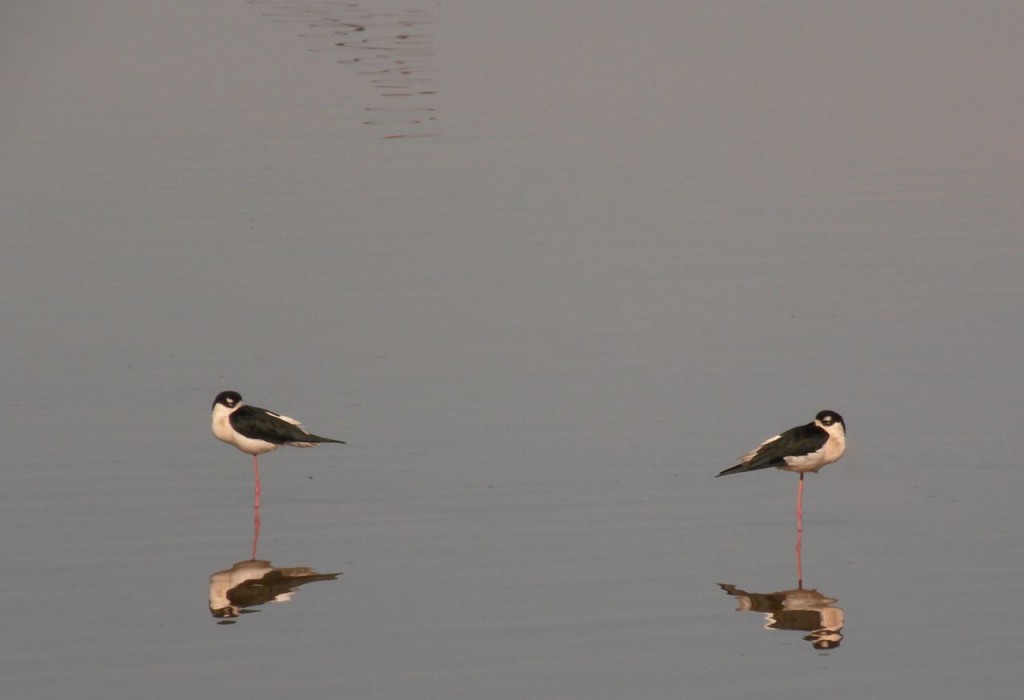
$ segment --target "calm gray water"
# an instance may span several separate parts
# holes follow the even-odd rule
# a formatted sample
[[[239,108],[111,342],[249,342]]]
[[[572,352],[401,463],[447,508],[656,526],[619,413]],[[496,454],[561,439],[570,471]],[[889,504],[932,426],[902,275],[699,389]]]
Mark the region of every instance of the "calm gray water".
[[[1024,231],[1021,4],[857,3],[384,2],[71,2],[9,3],[0,12],[0,306],[3,438],[0,693],[5,698],[760,698],[1017,698],[1023,678],[1022,586]],[[794,476],[772,471],[712,478],[758,442],[827,408],[845,415],[851,447],[843,460],[806,480],[801,590],[794,562]],[[255,558],[250,459],[209,434],[209,403],[225,388],[349,444],[277,451],[262,458],[263,504]],[[262,585],[229,589],[270,571]]]

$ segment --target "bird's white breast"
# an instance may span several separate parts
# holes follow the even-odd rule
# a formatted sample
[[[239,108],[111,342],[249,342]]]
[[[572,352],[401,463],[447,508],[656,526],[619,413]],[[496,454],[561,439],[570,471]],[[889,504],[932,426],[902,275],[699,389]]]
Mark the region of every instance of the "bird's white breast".
[[[826,443],[824,447],[822,456],[823,462],[822,466],[833,463],[840,459],[845,452],[846,444],[845,435],[841,426],[834,426],[825,429],[830,432],[830,438]]]
[[[218,403],[214,408],[212,414],[212,431],[216,438],[235,447],[244,452],[251,455],[263,454],[278,449],[278,445],[262,440],[248,438],[238,433],[230,424],[230,418],[232,410]]]
[[[221,404],[214,405],[212,416],[212,431],[216,438],[229,444],[234,444],[235,431],[231,428],[229,421],[231,410]]]
[[[820,426],[829,433],[829,438],[819,450],[802,456],[791,456],[785,458],[786,466],[782,469],[799,473],[806,472],[817,472],[822,468],[839,460],[845,452],[845,434],[841,425],[837,424],[830,426]]]

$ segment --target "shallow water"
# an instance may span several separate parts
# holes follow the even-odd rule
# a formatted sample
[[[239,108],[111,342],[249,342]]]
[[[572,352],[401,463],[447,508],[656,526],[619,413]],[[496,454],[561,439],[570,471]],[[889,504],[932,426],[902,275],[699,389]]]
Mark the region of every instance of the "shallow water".
[[[4,542],[0,689],[7,698],[343,696],[365,698],[581,697],[1016,697],[1024,642],[1013,606],[1023,573],[1020,530],[1024,221],[1020,182],[1019,5],[989,3],[970,14],[922,2],[838,7],[584,3],[165,3],[27,4],[4,10],[0,30],[0,283],[3,287],[5,472],[0,508]],[[712,478],[758,442],[827,408],[843,413],[850,431],[848,455],[806,482],[801,591],[797,587],[792,474],[767,472]],[[209,434],[209,402],[226,387],[349,444],[273,452],[262,459],[263,503],[255,554],[249,458]],[[251,559],[340,576],[306,583],[268,604],[252,586],[236,596],[233,625],[211,613],[211,578]]]

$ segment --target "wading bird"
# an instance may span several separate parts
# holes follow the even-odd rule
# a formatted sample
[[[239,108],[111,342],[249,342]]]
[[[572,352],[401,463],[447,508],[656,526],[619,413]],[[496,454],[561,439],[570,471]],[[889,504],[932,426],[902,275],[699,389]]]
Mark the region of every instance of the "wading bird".
[[[255,481],[255,496],[254,507],[259,509],[261,488],[259,472],[258,455],[272,451],[283,445],[298,447],[313,447],[322,443],[345,443],[342,441],[323,437],[310,433],[295,419],[243,403],[241,395],[233,391],[224,391],[217,395],[212,406],[212,431],[216,438],[237,448],[243,452],[252,456]]]
[[[763,442],[754,450],[740,458],[739,464],[723,471],[716,476],[725,475],[774,467],[781,470],[799,473],[799,481],[796,512],[798,532],[802,532],[802,506],[804,474],[808,472],[817,472],[825,466],[835,462],[841,458],[846,448],[846,427],[842,416],[833,411],[827,410],[818,413],[812,423],[792,428]]]

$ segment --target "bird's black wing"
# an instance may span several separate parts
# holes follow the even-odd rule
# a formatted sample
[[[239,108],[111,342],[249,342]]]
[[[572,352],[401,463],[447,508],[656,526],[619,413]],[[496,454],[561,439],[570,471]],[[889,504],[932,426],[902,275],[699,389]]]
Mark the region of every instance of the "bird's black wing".
[[[826,431],[813,422],[790,429],[779,435],[764,442],[755,450],[742,458],[741,463],[718,474],[718,476],[786,465],[785,457],[808,455],[822,448],[829,436]]]
[[[244,405],[230,415],[230,421],[233,428],[243,436],[252,439],[261,440],[274,444],[280,445],[296,442],[319,442],[323,439],[306,431],[300,426],[283,419],[279,414],[255,406]]]

